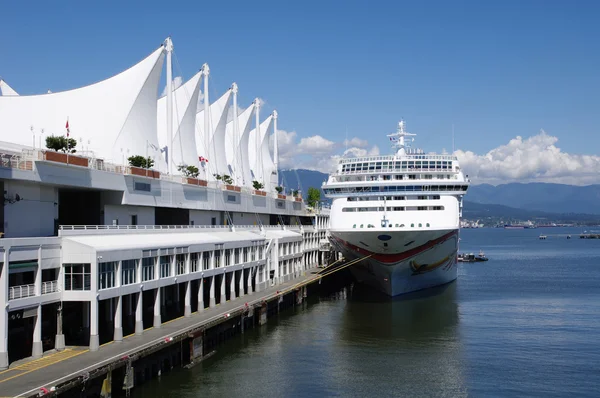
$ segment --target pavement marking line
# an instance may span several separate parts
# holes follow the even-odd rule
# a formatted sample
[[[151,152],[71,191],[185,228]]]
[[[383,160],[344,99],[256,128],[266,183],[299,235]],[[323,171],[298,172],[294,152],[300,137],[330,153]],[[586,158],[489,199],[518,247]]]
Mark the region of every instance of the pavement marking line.
[[[44,356],[24,363],[0,372],[0,375],[4,374],[8,372],[24,369],[28,368],[31,364],[37,364],[41,362],[45,362],[57,356],[61,356],[61,354],[72,351],[74,349],[68,348],[61,351],[54,352],[50,354]]]
[[[90,350],[84,350],[82,351],[76,351],[71,355],[49,363],[43,366],[28,370],[16,375],[7,378],[3,380],[0,380],[0,384],[18,377],[20,377],[24,375],[46,367],[62,361],[68,359],[69,359],[82,354],[89,351]]]

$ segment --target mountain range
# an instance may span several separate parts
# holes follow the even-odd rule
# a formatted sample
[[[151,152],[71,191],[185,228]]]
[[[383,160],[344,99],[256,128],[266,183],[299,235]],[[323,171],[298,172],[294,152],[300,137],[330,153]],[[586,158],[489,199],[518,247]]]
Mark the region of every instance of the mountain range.
[[[493,217],[501,217],[526,219],[530,218],[567,219],[584,219],[591,216],[596,219],[600,219],[600,185],[577,186],[573,185],[546,183],[509,183],[496,186],[487,184],[471,185],[465,198],[463,215],[468,218]],[[282,185],[289,189],[299,189],[306,193],[309,187],[321,188],[322,183],[327,180],[327,174],[311,170],[297,169],[299,170],[280,170],[280,178]]]

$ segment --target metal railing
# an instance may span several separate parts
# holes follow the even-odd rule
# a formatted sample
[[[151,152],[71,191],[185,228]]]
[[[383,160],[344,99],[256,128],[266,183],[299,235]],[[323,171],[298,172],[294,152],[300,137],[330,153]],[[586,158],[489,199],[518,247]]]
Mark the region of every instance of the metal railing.
[[[61,291],[59,290],[58,281],[56,280],[54,281],[50,281],[42,282],[41,294],[47,294],[57,292]]]
[[[182,230],[199,229],[203,230],[208,229],[230,229],[231,225],[60,225],[58,230],[67,231],[84,231],[107,230]],[[282,225],[235,225],[235,229],[257,229],[261,228],[268,229],[281,229]],[[294,227],[293,225],[286,227]]]
[[[9,300],[17,299],[35,296],[35,284],[29,284],[27,285],[15,286],[9,287]]]

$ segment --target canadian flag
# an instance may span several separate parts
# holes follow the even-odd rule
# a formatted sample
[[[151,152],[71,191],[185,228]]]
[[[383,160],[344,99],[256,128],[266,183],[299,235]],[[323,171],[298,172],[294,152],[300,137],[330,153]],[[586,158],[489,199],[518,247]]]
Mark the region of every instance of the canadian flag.
[[[200,156],[199,159],[200,162],[203,162],[208,163],[208,159],[207,159],[202,156]]]
[[[66,122],[66,127],[67,137],[69,137],[70,130],[69,127],[69,123],[68,118]]]

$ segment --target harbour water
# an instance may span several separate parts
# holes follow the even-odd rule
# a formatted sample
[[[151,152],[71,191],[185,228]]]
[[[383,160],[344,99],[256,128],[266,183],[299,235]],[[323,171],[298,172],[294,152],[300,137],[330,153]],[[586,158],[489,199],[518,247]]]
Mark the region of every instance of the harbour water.
[[[188,370],[178,370],[133,390],[133,397],[193,397],[210,396],[279,397],[314,396],[500,397],[511,396],[546,397],[582,396],[597,397],[600,387],[600,240],[582,240],[576,235],[584,230],[550,228],[527,230],[477,229],[461,231],[461,251],[477,253],[481,248],[491,260],[483,263],[459,263],[459,280],[441,288],[393,299],[373,296],[374,292],[358,286],[350,286],[328,297],[310,297],[305,307],[285,312],[262,328],[252,330],[220,347],[215,354],[200,365]],[[572,233],[572,239],[550,235]],[[538,240],[540,232],[549,235],[547,240]]]

